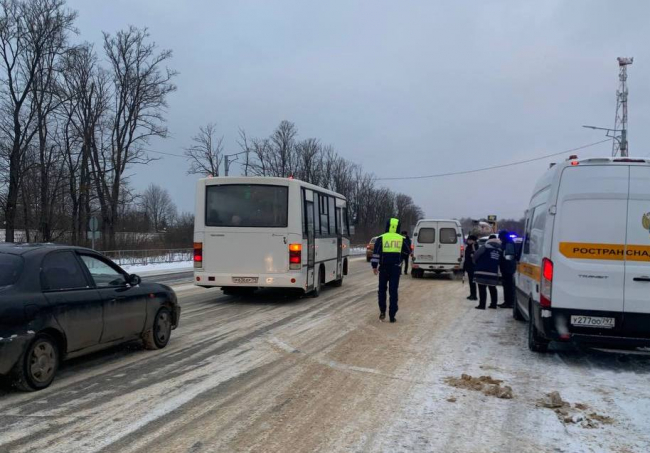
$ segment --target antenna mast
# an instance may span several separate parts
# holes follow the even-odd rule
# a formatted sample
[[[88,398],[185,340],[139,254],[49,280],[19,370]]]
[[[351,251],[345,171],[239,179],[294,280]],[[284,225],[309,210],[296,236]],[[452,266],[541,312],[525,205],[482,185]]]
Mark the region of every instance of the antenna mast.
[[[619,86],[617,92],[617,101],[614,130],[613,128],[614,133],[620,131],[620,136],[615,138],[613,141],[612,156],[616,157],[620,153],[621,158],[629,156],[627,136],[628,112],[627,66],[633,64],[633,57],[618,57],[619,71]]]

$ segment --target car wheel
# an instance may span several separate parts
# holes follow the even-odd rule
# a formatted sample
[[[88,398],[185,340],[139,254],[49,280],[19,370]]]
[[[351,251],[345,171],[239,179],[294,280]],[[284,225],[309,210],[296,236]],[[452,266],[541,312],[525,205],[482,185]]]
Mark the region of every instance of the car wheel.
[[[541,336],[539,332],[534,323],[534,315],[532,309],[532,302],[529,309],[528,332],[528,345],[530,350],[534,352],[538,352],[542,353],[547,351],[549,343],[549,341]]]
[[[39,334],[32,342],[14,368],[13,385],[20,390],[27,391],[34,391],[43,389],[49,386],[52,382],[58,369],[59,363],[59,349],[56,343],[50,336],[43,334]]]
[[[146,349],[154,350],[163,348],[168,344],[171,334],[173,320],[171,312],[167,307],[161,307],[156,314],[154,318],[152,327],[148,330],[143,339],[144,345]]]
[[[518,321],[524,321],[524,318],[519,309],[518,303],[516,300],[513,306],[513,318]]]

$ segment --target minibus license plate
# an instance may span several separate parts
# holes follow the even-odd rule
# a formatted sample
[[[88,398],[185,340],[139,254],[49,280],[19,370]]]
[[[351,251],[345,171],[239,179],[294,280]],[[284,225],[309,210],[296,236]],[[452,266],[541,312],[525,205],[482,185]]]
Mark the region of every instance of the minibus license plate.
[[[232,277],[232,282],[235,283],[246,284],[250,284],[257,283],[258,281],[258,277]]]
[[[573,315],[571,317],[571,324],[575,326],[585,327],[606,328],[613,328],[615,325],[615,318],[605,317],[579,316]]]
[[[418,255],[417,257],[418,261],[429,262],[433,261],[433,256],[431,255]]]

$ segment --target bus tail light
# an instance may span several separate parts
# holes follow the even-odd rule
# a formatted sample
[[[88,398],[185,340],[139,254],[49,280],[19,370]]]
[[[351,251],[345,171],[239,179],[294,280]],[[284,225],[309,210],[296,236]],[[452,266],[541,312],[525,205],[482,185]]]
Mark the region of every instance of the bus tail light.
[[[544,258],[542,262],[542,273],[540,289],[540,304],[542,308],[551,308],[552,291],[552,287],[554,268],[553,263],[549,258]]]
[[[196,242],[193,244],[193,248],[194,254],[193,252],[194,260],[194,268],[202,268],[203,266],[203,244],[200,242]]]
[[[290,270],[300,270],[302,266],[302,244],[289,244],[289,254]]]

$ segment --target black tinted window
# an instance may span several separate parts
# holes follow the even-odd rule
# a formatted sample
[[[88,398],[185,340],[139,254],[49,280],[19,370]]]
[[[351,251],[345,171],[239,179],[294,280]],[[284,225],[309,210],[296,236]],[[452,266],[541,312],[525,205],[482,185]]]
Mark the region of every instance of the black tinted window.
[[[85,276],[75,256],[72,252],[55,252],[47,255],[44,259],[42,269],[43,285],[43,289],[48,290],[58,290],[84,288],[88,286]]]
[[[286,227],[288,218],[288,187],[265,185],[242,185],[214,185],[206,187],[206,210],[205,225],[220,227]]]
[[[19,256],[1,253],[0,256],[0,286],[8,286],[13,284],[17,281],[21,274],[23,269],[23,259]]]
[[[423,228],[419,230],[418,235],[417,241],[420,243],[434,243],[435,241],[435,229],[433,228]]]

